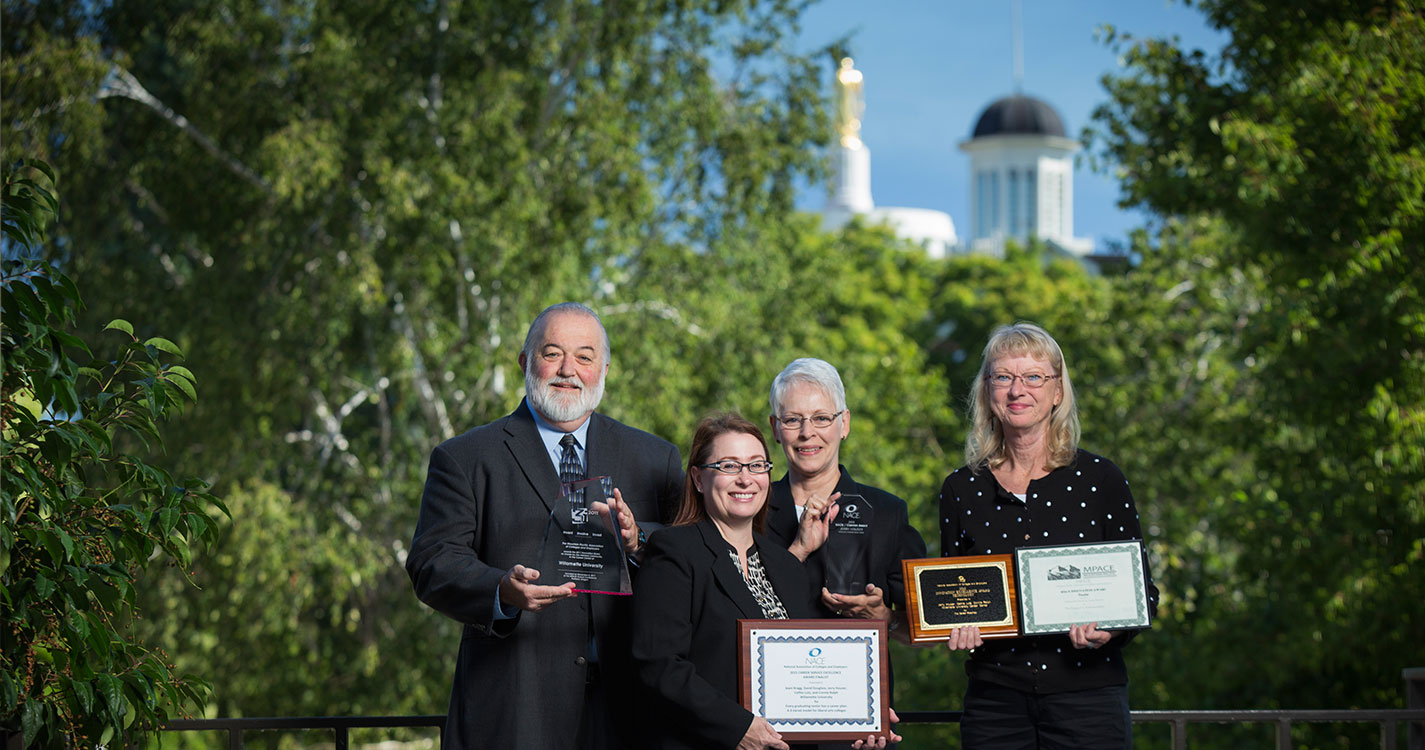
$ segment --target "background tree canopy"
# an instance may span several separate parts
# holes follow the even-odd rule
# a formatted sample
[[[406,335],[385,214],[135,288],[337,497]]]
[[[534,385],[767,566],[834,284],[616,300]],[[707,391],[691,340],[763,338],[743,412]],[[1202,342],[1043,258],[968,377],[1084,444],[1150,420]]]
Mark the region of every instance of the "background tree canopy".
[[[86,289],[85,327],[123,316],[175,340],[204,385],[204,400],[164,429],[171,463],[203,470],[232,513],[216,546],[193,566],[198,589],[173,575],[144,587],[147,637],[214,684],[214,715],[440,713],[445,704],[457,628],[417,605],[401,568],[431,446],[510,410],[523,393],[516,357],[528,321],[547,303],[577,298],[601,311],[615,347],[605,411],[683,445],[701,412],[729,407],[762,417],[771,378],[794,356],[821,356],[841,368],[856,421],[844,458],[857,477],[904,496],[933,551],[939,546],[934,497],[943,476],[961,462],[964,398],[989,329],[1020,318],[1039,321],[1061,340],[1080,385],[1087,448],[1114,457],[1134,484],[1164,599],[1159,624],[1132,647],[1134,705],[1141,708],[1400,707],[1402,667],[1421,666],[1425,545],[1425,302],[1421,301],[1425,185],[1425,17],[1412,3],[1320,0],[1282,12],[1241,0],[1197,4],[1231,40],[1218,52],[1108,32],[1125,59],[1087,136],[1093,160],[1122,174],[1125,199],[1158,217],[1129,241],[1143,262],[1122,276],[1097,277],[1032,247],[1000,260],[972,256],[934,262],[874,227],[826,233],[792,206],[797,180],[822,179],[830,55],[793,48],[800,1],[532,2],[174,2],[5,0],[3,158],[43,157],[56,166],[66,207],[45,251]],[[939,650],[897,650],[898,707],[958,708],[961,660]],[[1301,729],[1303,747],[1350,740],[1350,729]]]
[[[1226,641],[1213,646],[1218,672],[1210,683],[1166,688],[1191,703],[1207,705],[1390,705],[1398,703],[1399,668],[1420,662],[1425,603],[1402,592],[1421,589],[1425,540],[1425,185],[1425,15],[1416,3],[1313,2],[1281,13],[1261,3],[1217,0],[1200,4],[1212,24],[1231,33],[1231,42],[1215,56],[1159,42],[1124,43],[1129,73],[1105,82],[1111,98],[1096,114],[1098,152],[1123,166],[1125,200],[1165,216],[1193,216],[1216,227],[1194,256],[1214,264],[1209,276],[1189,275],[1184,293],[1206,317],[1215,352],[1201,360],[1223,400],[1192,445],[1210,445],[1231,454],[1203,458],[1214,470],[1185,489],[1199,534],[1174,551],[1196,578],[1182,595],[1181,628],[1214,629]]]

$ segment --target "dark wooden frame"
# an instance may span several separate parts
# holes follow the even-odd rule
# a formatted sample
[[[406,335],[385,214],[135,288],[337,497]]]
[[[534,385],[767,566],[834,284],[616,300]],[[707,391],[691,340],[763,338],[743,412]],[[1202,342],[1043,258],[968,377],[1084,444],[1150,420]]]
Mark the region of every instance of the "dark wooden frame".
[[[879,707],[881,732],[855,731],[802,731],[776,728],[786,742],[823,741],[846,741],[863,740],[873,734],[890,737],[892,726],[890,718],[888,630],[886,622],[855,619],[738,619],[738,675],[739,699],[743,707],[755,713],[752,708],[752,650],[751,634],[753,630],[785,630],[872,631],[878,634],[880,668],[878,677],[880,700]]]

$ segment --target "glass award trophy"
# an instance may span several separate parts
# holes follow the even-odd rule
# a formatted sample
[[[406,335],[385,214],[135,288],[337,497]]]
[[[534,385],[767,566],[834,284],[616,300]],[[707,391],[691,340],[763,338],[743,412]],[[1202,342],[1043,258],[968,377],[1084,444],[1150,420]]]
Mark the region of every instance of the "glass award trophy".
[[[563,493],[553,504],[540,551],[538,563],[541,585],[560,585],[573,581],[575,592],[622,595],[631,595],[631,584],[617,516],[609,507],[608,501],[612,494],[613,485],[610,477],[603,476],[562,484]]]
[[[837,594],[864,595],[870,579],[870,561],[871,533],[874,509],[861,495],[843,495],[838,500],[839,512],[830,524],[828,536],[823,547],[823,557],[825,572],[824,584],[828,591]]]

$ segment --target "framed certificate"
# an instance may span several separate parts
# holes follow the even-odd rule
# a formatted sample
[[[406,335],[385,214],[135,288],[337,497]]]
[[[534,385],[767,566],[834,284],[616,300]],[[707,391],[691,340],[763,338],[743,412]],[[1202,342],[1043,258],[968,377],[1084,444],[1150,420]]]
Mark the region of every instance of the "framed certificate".
[[[1017,600],[1012,555],[1003,554],[903,560],[903,567],[911,642],[928,642],[948,640],[953,629],[969,626],[978,626],[983,639],[1019,636]]]
[[[889,734],[887,629],[884,621],[824,619],[782,620],[753,620],[739,619],[739,697],[744,707],[767,720],[788,742],[865,739],[870,734]]]
[[[1133,540],[1057,546],[1017,548],[1015,552],[1022,611],[1021,631],[1026,635],[1068,632],[1071,625],[1097,622],[1098,629],[1109,630],[1148,628],[1150,624],[1142,541]]]

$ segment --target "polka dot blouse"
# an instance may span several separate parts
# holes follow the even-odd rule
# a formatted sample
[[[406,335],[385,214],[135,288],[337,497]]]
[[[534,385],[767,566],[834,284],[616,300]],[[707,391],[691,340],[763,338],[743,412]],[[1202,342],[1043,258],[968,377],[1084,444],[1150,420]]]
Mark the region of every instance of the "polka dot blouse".
[[[964,466],[947,476],[939,498],[942,555],[1012,554],[1017,547],[1142,539],[1140,523],[1129,486],[1121,471],[1109,460],[1080,449],[1073,463],[1030,482],[1023,500],[1003,489],[989,471],[973,472]],[[988,640],[971,654],[966,670],[971,677],[1031,692],[1044,693],[1126,684],[1127,676],[1120,648],[1134,636],[1133,631],[1119,633],[1101,650],[1076,650],[1065,634]],[[1157,592],[1149,579],[1150,609],[1156,610]]]

